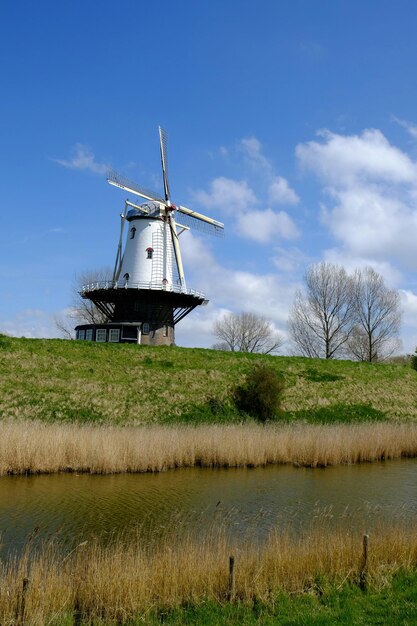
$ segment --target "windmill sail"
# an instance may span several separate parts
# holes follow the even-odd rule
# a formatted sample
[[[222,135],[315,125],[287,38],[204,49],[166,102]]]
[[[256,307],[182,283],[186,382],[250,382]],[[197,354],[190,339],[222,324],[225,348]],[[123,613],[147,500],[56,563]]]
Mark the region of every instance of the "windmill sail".
[[[169,220],[169,223],[172,240],[175,257],[176,265],[178,273],[179,281],[183,289],[186,289],[186,285],[185,280],[181,254],[178,239],[178,235],[176,229],[176,222],[172,213]]]
[[[219,237],[223,237],[224,233],[224,224],[218,221],[186,208],[187,207],[180,206],[176,208],[178,213],[177,219],[177,223],[199,231]]]
[[[107,177],[107,181],[108,183],[139,196],[151,201],[155,201],[164,202],[164,199],[160,195],[137,184],[113,170],[109,170]]]
[[[168,178],[168,171],[167,152],[168,140],[166,132],[159,126],[160,145],[161,159],[163,178],[165,201],[168,202],[170,201],[170,194]]]

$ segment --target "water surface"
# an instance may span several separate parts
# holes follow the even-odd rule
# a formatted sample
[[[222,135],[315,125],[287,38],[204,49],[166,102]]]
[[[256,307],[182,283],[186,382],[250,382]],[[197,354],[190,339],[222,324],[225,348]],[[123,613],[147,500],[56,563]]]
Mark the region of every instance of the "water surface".
[[[289,527],[298,533],[315,519],[327,524],[342,524],[362,531],[371,529],[376,523],[402,520],[411,522],[417,519],[417,459],[411,459],[319,469],[295,468],[291,466],[271,466],[253,469],[180,469],[158,474],[124,474],[107,476],[66,474],[0,478],[0,531],[4,551],[19,549],[35,528],[39,527],[39,537],[43,538],[57,534],[64,541],[82,541],[97,535],[104,541],[115,533],[142,526],[155,534],[180,522],[198,526],[202,531],[216,520],[226,522],[234,533],[244,533],[251,525],[261,537],[274,527]]]

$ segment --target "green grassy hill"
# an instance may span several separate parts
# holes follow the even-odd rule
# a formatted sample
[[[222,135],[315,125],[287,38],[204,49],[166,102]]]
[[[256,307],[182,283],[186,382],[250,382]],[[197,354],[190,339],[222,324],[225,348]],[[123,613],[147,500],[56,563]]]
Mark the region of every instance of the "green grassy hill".
[[[322,422],[378,420],[417,420],[417,372],[403,365],[391,364],[374,365],[344,361],[326,361],[296,357],[278,357],[172,347],[153,348],[131,345],[55,340],[18,339],[0,335],[0,417],[35,419],[50,421],[72,421],[123,424],[148,423],[242,421],[230,401],[231,391],[255,363],[264,362],[283,374],[286,382],[282,419],[293,421]]]

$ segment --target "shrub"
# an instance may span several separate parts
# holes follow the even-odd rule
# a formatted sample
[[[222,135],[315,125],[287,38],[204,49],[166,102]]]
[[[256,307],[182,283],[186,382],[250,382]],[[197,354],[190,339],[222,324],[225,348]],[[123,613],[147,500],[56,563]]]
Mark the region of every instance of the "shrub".
[[[244,383],[236,387],[233,393],[233,397],[236,407],[240,410],[262,422],[269,420],[276,419],[280,411],[281,401],[283,393],[285,387],[284,380],[282,375],[266,365],[256,365],[246,376]]]
[[[177,415],[167,414],[165,421],[167,423],[173,423],[177,422],[197,425],[198,424],[218,424],[222,423],[227,424],[238,423],[242,423],[242,415],[237,412],[234,404],[229,401],[226,401],[219,398],[210,396],[203,404],[190,403],[184,411]]]

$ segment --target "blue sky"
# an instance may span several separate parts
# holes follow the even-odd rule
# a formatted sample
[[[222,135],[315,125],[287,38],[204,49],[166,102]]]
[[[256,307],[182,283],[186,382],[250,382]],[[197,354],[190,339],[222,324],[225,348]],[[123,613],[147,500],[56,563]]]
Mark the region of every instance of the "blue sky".
[[[197,209],[225,222],[226,236],[221,240],[191,232],[181,236],[187,284],[205,291],[211,303],[188,317],[176,327],[178,344],[211,346],[213,321],[226,311],[252,311],[265,315],[283,333],[294,294],[309,263],[326,260],[342,264],[349,269],[369,264],[382,273],[389,284],[400,290],[404,312],[403,351],[413,351],[417,343],[417,79],[417,4],[411,1],[267,0],[124,2],[29,2],[4,0],[0,6],[0,140],[0,279],[0,331],[29,336],[57,336],[53,317],[67,315],[75,274],[113,265],[124,193],[106,185],[104,172],[109,165],[142,185],[162,191],[157,130],[159,124],[169,132],[170,181],[173,201]]]

